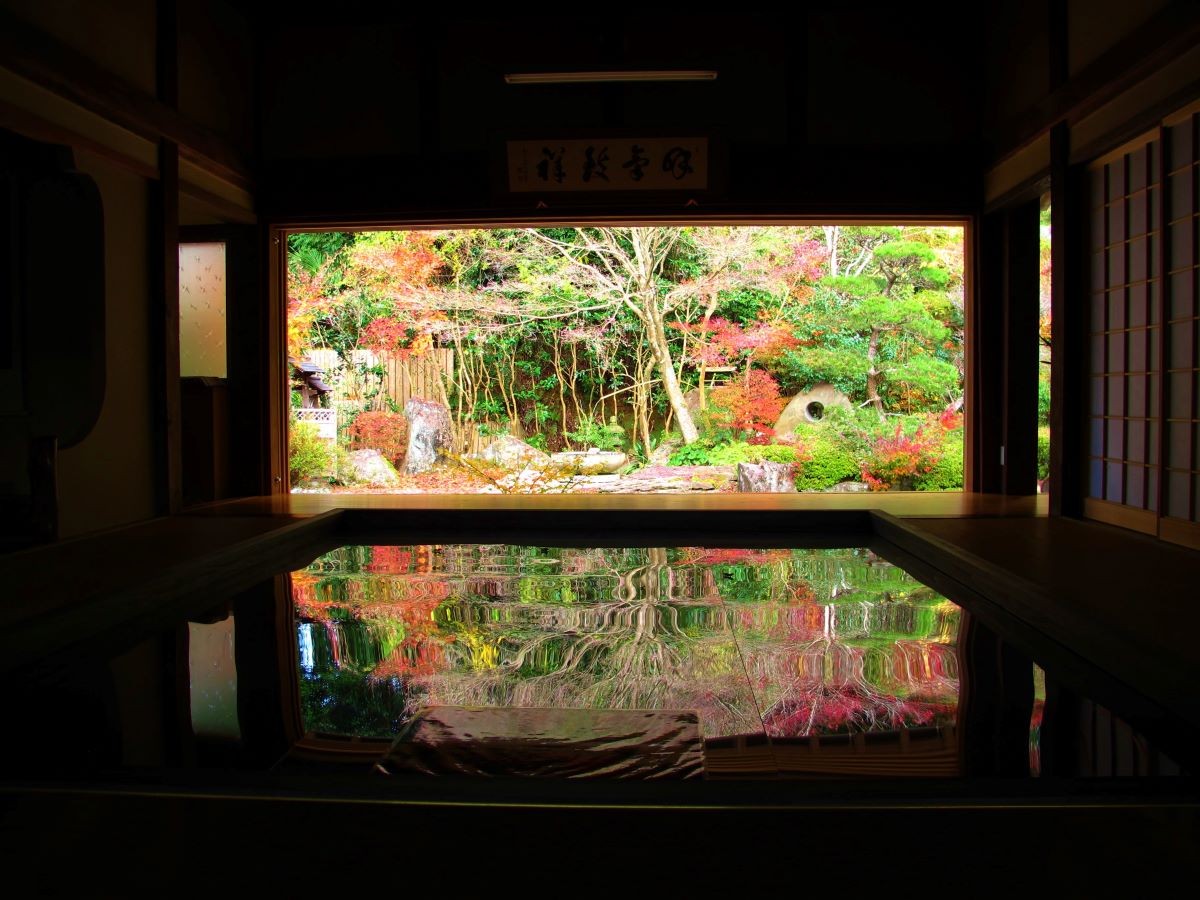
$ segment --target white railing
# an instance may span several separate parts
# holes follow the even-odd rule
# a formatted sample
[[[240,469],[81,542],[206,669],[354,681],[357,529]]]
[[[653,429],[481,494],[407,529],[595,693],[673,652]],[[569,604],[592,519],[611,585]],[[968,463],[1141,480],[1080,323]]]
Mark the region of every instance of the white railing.
[[[298,408],[294,410],[296,422],[310,422],[316,424],[319,437],[329,440],[337,440],[337,410],[330,408]]]

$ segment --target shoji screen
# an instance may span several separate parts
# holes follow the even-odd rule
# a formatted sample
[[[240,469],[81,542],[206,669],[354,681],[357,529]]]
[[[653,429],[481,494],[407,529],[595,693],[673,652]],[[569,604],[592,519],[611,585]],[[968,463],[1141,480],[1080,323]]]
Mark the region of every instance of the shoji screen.
[[[1159,532],[1166,538],[1200,547],[1200,508],[1200,414],[1200,373],[1198,365],[1198,307],[1197,275],[1200,264],[1198,216],[1200,212],[1200,178],[1196,169],[1200,160],[1200,109],[1195,108],[1167,121],[1164,131],[1167,168],[1165,196],[1167,216],[1167,259],[1168,269],[1165,349],[1166,367],[1165,466],[1166,476],[1165,509]]]
[[[1200,438],[1197,422],[1197,233],[1200,146],[1195,109],[1167,120],[1164,126],[1094,163],[1089,169],[1090,225],[1090,386],[1086,515],[1194,546],[1199,545],[1197,448]]]

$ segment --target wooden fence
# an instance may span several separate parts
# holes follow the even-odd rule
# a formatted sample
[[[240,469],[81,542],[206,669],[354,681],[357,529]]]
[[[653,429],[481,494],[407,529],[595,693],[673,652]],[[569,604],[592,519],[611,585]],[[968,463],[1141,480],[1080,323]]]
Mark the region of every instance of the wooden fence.
[[[447,403],[446,391],[453,380],[455,365],[454,350],[449,348],[435,348],[419,356],[405,358],[392,354],[381,354],[366,350],[354,350],[347,365],[335,349],[320,348],[309,351],[307,358],[326,372],[326,382],[335,387],[330,399],[334,411],[347,407],[359,409],[372,393],[368,408],[375,410],[387,410],[389,397],[401,412],[408,400],[414,397]],[[466,454],[477,454],[493,439],[489,436],[481,436],[473,423],[466,423],[456,437],[459,451]],[[359,366],[372,368],[382,365],[382,375],[360,371]]]
[[[342,358],[334,349],[314,349],[307,355],[311,361],[325,370],[328,380],[334,382],[333,402],[335,406],[351,402],[360,404],[371,394],[378,391],[371,400],[371,409],[388,409],[387,398],[391,399],[400,410],[413,396],[444,403],[446,386],[452,382],[454,374],[454,351],[449,348],[435,348],[421,355],[405,358],[392,354],[382,354],[367,350],[353,350],[348,365],[344,365]],[[382,366],[382,375],[360,371],[359,366],[372,368]]]

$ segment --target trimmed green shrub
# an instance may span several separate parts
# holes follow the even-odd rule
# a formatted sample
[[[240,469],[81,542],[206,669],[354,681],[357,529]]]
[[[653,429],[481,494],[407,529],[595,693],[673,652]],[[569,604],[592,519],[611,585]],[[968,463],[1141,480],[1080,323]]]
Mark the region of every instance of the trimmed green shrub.
[[[960,429],[947,434],[945,441],[940,449],[940,456],[928,472],[917,475],[913,481],[914,489],[920,491],[953,491],[962,489],[964,478],[964,456],[963,433]]]
[[[699,442],[679,448],[670,456],[669,465],[734,465],[745,462],[754,463],[766,461],[782,463],[794,463],[802,461],[803,453],[796,448],[783,445],[753,445],[743,441],[730,441],[711,447],[705,447]]]
[[[759,461],[766,461],[780,463],[796,463],[802,461],[803,453],[794,447],[776,444],[772,444],[753,448],[758,451]]]
[[[289,434],[289,474],[292,485],[315,478],[327,476],[334,462],[333,452],[329,443],[319,437],[317,424],[309,422],[293,422]]]
[[[797,427],[796,434],[809,457],[802,465],[795,481],[797,489],[801,491],[821,491],[844,481],[857,480],[859,476],[859,468],[852,442],[834,430],[823,425],[801,425]]]
[[[710,450],[709,455],[710,464],[717,465],[735,465],[742,462],[759,462],[759,447],[752,446],[745,441],[731,441],[716,446]]]

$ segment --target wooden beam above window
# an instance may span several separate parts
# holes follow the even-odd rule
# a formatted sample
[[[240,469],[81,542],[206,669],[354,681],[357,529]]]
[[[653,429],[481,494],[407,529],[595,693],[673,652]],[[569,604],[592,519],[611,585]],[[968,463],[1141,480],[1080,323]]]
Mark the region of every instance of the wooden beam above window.
[[[0,56],[4,67],[16,74],[139,136],[152,141],[169,140],[179,146],[181,159],[206,169],[224,180],[245,190],[253,189],[252,168],[224,138],[189,120],[169,105],[131,86],[118,77],[57,40],[0,10]]]

